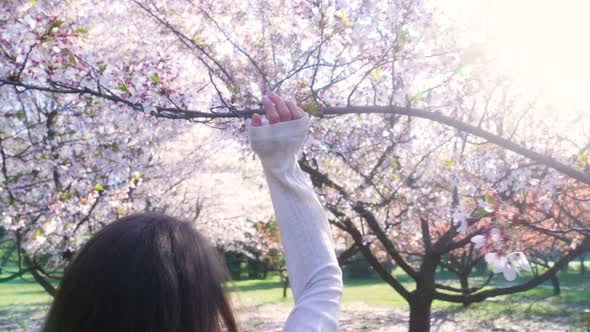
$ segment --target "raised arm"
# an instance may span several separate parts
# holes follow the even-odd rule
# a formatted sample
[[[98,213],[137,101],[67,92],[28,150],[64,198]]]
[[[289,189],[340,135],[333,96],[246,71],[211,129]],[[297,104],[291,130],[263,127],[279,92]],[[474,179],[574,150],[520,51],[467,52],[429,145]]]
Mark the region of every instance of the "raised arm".
[[[268,184],[276,217],[280,230],[291,286],[295,301],[295,306],[284,327],[284,331],[337,331],[342,293],[342,273],[336,258],[330,228],[324,210],[307,181],[297,162],[297,153],[307,137],[310,118],[292,102],[287,102],[273,93],[270,98],[263,98],[263,105],[270,124],[264,126],[260,117],[254,116],[248,129],[251,146],[261,159]]]

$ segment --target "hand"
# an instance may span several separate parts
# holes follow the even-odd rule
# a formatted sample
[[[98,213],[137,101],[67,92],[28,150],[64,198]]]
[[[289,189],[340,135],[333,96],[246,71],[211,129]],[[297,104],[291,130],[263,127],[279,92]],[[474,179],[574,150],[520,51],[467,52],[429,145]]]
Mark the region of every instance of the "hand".
[[[268,120],[271,125],[276,123],[299,119],[304,116],[304,111],[296,105],[292,99],[286,100],[272,91],[268,96],[263,96],[262,101],[264,111]],[[262,126],[262,117],[258,114],[253,114],[251,120],[251,125],[255,127]]]

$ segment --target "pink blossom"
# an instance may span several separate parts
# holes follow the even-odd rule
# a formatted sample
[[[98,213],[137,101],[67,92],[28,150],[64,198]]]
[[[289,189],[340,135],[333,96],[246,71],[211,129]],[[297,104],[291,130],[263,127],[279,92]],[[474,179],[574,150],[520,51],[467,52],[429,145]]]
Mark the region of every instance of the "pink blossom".
[[[485,255],[485,259],[487,263],[492,264],[493,272],[497,274],[498,273],[502,273],[507,281],[511,281],[515,279],[517,275],[520,275],[520,270],[530,271],[530,266],[528,260],[525,255],[521,252],[514,252],[507,255],[503,255],[502,253],[494,252]]]

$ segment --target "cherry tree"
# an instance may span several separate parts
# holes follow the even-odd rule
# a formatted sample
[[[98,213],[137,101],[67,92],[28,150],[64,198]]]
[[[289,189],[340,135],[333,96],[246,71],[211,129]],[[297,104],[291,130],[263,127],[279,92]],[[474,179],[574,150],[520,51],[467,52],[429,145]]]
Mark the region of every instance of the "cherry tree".
[[[208,194],[195,189],[194,179],[207,165],[206,161],[219,149],[208,145],[206,141],[191,134],[188,126],[127,111],[116,113],[106,112],[100,102],[91,103],[87,100],[60,100],[29,91],[21,94],[7,93],[3,103],[4,118],[0,147],[3,186],[0,198],[2,210],[1,267],[14,262],[1,281],[7,281],[29,273],[52,295],[55,289],[49,279],[59,279],[64,266],[87,238],[108,222],[136,211],[158,211],[190,220],[222,250],[244,251],[244,245],[241,233],[247,221],[222,222],[207,210]],[[185,150],[169,146],[180,141],[186,142]]]
[[[137,210],[150,209],[149,205],[164,206],[161,202],[154,204],[154,198],[165,202],[164,195],[190,177],[192,168],[185,164],[165,165],[158,150],[162,142],[185,130],[180,127],[162,124],[155,126],[155,121],[141,114],[125,112],[117,113],[105,112],[102,105],[84,99],[64,100],[34,92],[18,93],[7,91],[3,94],[3,117],[0,150],[2,166],[2,189],[1,198],[4,260],[15,259],[18,270],[4,279],[8,280],[29,272],[51,293],[53,288],[47,278],[57,277],[55,274],[87,238],[88,234],[100,229],[104,222]],[[196,148],[193,153],[185,156],[185,162],[196,164],[201,152]],[[145,118],[141,127],[135,125],[138,116]]]
[[[359,250],[386,283],[407,300],[410,307],[410,331],[428,331],[433,300],[470,304],[495,296],[525,291],[543,282],[590,248],[588,217],[582,197],[590,184],[588,160],[589,138],[583,129],[588,120],[583,114],[549,115],[547,104],[513,84],[510,78],[500,72],[478,43],[477,33],[465,34],[468,28],[455,21],[435,2],[423,0],[382,2],[376,1],[240,1],[81,1],[65,4],[59,1],[4,2],[2,6],[0,45],[0,91],[14,100],[31,92],[62,104],[100,105],[100,115],[116,124],[116,117],[126,116],[125,124],[138,130],[129,139],[141,139],[146,125],[166,132],[178,124],[197,123],[221,128],[243,143],[244,119],[259,111],[259,96],[270,91],[294,95],[309,113],[319,117],[300,161],[330,213],[336,234],[351,239],[354,245],[344,250],[342,261]],[[462,283],[462,288],[436,282],[437,266],[445,265],[468,277],[474,261],[483,257],[493,270],[511,281],[528,269],[530,253],[519,239],[533,235],[553,239],[566,247],[548,271],[512,286],[483,289],[494,277],[474,287]],[[390,259],[416,283],[410,290],[383,268]],[[11,189],[7,182],[15,173],[6,173],[4,191]],[[93,196],[102,189],[93,183]],[[18,119],[18,109],[9,111]]]
[[[491,297],[528,290],[553,277],[557,271],[588,249],[588,222],[582,198],[574,204],[566,203],[577,185],[575,181],[565,179],[557,172],[530,163],[524,158],[494,147],[466,141],[462,135],[453,132],[443,135],[437,144],[427,144],[427,149],[419,148],[428,131],[408,119],[400,119],[397,132],[393,129],[384,140],[369,131],[379,127],[376,123],[363,127],[357,123],[352,127],[344,125],[340,128],[344,133],[330,130],[323,133],[330,153],[304,157],[300,164],[323,196],[326,206],[333,216],[332,223],[353,239],[353,246],[358,248],[379,275],[410,304],[410,330],[428,330],[430,306],[433,300],[470,304]],[[506,287],[483,288],[493,284],[495,274],[502,274],[509,282],[530,269],[527,257],[532,252],[527,246],[531,237],[556,240],[564,247],[551,267],[537,276]],[[383,248],[393,262],[415,281],[415,289],[409,288],[387,271],[386,262],[374,252]],[[482,257],[491,266],[492,272],[484,282],[471,288],[468,281],[473,267]],[[456,273],[461,288],[438,282],[436,277],[439,265]],[[406,134],[408,126],[414,126],[417,135]],[[359,143],[349,144],[352,139],[358,139]],[[347,137],[346,142],[338,137]]]
[[[287,289],[289,286],[289,282],[286,263],[282,247],[280,241],[280,231],[275,219],[272,219],[268,221],[261,221],[254,224],[255,228],[255,232],[250,235],[254,240],[255,247],[249,250],[250,252],[255,254],[256,261],[260,263],[265,273],[272,272],[278,273],[282,287],[282,294],[283,298],[287,298]]]

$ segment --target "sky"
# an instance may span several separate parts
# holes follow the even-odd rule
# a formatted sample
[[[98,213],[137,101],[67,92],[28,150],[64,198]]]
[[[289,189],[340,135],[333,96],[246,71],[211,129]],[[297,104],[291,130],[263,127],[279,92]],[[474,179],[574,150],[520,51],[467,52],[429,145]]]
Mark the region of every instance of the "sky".
[[[560,105],[559,110],[565,112],[586,112],[590,117],[590,41],[590,21],[587,17],[590,12],[590,1],[584,0],[440,0],[448,9],[452,16],[479,27],[479,38],[487,54],[497,60],[497,64],[524,88],[532,91],[541,89],[547,103]]]

